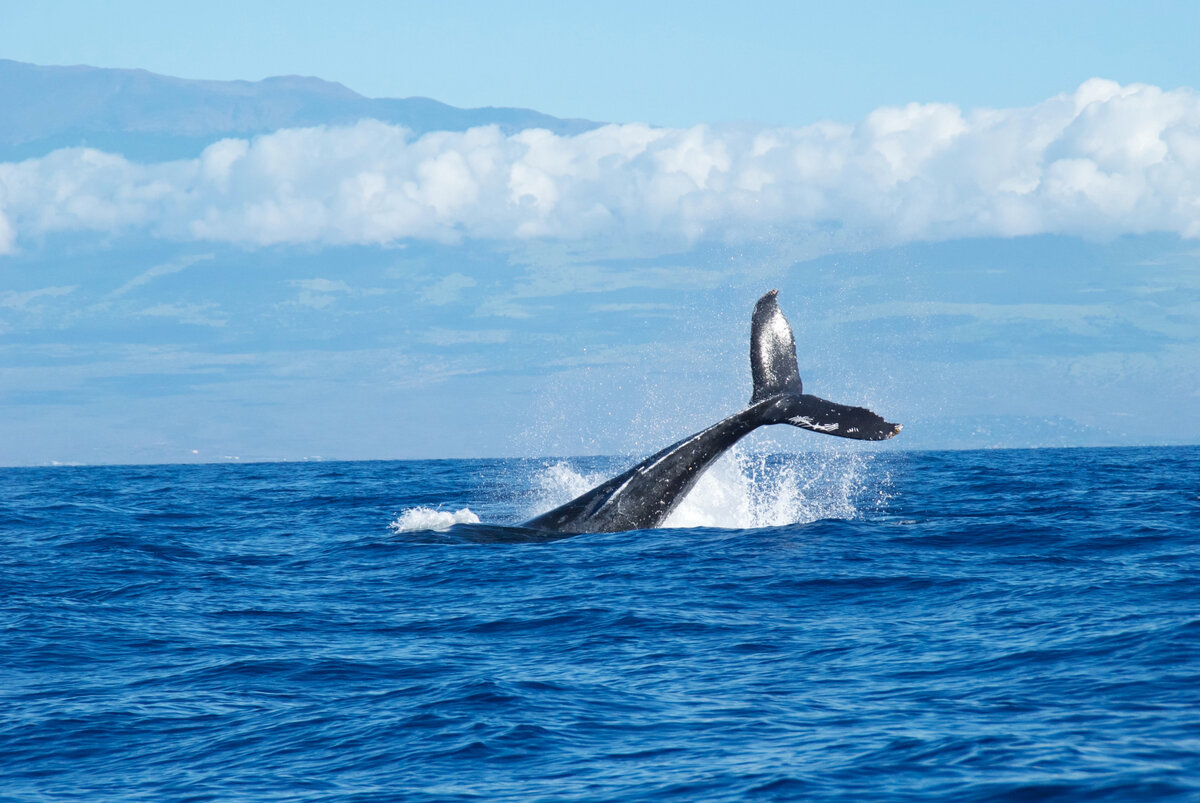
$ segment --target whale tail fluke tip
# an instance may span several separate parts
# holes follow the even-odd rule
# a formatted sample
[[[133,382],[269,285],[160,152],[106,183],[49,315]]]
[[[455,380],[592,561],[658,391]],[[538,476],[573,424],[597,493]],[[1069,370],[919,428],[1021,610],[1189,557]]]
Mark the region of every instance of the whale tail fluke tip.
[[[756,305],[752,320],[750,356],[753,384],[752,404],[770,401],[763,409],[764,422],[769,423],[785,423],[816,432],[860,440],[888,440],[900,432],[901,426],[887,421],[865,408],[839,404],[805,394],[799,373],[793,331],[777,303],[778,289],[772,289],[761,296]]]
[[[807,394],[786,394],[775,398],[763,410],[765,423],[787,424],[819,433],[858,440],[880,441],[892,438],[902,429],[902,425],[886,421],[877,414],[863,407],[840,404]]]
[[[780,394],[799,394],[803,392],[802,383],[799,373],[794,338],[791,327],[775,300],[779,290],[773,289],[763,295],[757,302],[752,319],[750,354],[753,385],[752,404]]]

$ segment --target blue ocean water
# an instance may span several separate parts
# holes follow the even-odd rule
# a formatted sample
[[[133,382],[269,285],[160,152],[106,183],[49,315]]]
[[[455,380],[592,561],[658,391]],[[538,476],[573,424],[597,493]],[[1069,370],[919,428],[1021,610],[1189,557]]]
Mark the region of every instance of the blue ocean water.
[[[736,456],[701,485],[669,529],[540,540],[503,526],[556,503],[621,461],[454,461],[0,469],[0,798],[7,800],[1009,800],[1200,799],[1200,447]]]

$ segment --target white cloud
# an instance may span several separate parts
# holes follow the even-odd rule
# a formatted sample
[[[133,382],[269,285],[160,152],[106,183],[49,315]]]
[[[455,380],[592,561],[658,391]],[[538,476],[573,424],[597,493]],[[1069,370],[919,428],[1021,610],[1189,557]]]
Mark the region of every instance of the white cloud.
[[[475,279],[458,272],[454,272],[445,276],[422,290],[420,294],[421,300],[427,304],[439,306],[450,304],[459,300],[463,291],[478,284]]]
[[[557,267],[539,266],[530,268],[516,284],[509,295],[511,299],[526,298],[541,298],[561,295],[567,293],[604,293],[636,288],[665,289],[683,286],[693,289],[709,289],[719,285],[724,275],[719,271],[687,267],[659,267],[622,270],[587,264],[575,264],[566,272]]]
[[[16,234],[6,215],[2,206],[0,206],[0,255],[11,253],[14,247]]]
[[[500,344],[508,341],[510,334],[507,330],[454,330],[435,328],[424,333],[420,338],[425,342],[439,346],[449,346],[467,344]]]
[[[0,292],[0,308],[6,308],[16,310],[24,310],[31,302],[41,298],[49,298],[58,297],[70,294],[76,290],[78,286],[61,286],[49,287],[28,291],[8,291]]]
[[[228,322],[226,318],[222,316],[218,305],[214,303],[174,303],[157,305],[140,310],[138,314],[144,316],[171,318],[180,323],[207,326],[217,328],[225,326]]]
[[[198,255],[187,255],[172,261],[154,266],[143,272],[109,294],[112,297],[117,297],[125,294],[136,288],[146,284],[159,277],[177,273],[199,262],[212,259],[214,254],[202,254]]]
[[[289,284],[300,289],[300,293],[292,303],[316,309],[323,309],[334,303],[336,298],[335,293],[351,293],[352,289],[345,281],[320,278],[291,280]]]
[[[312,279],[301,279],[288,281],[290,285],[306,290],[319,293],[350,292],[351,288],[344,281],[321,278],[316,278]]]
[[[965,111],[943,103],[880,108],[855,125],[823,123],[797,129],[749,129],[745,127],[655,128],[641,124],[612,125],[567,138],[536,129],[505,136],[495,126],[413,137],[402,128],[368,120],[346,127],[283,130],[251,140],[222,140],[195,159],[144,165],[86,148],[65,149],[25,162],[0,164],[0,253],[13,251],[25,239],[62,231],[143,231],[168,238],[244,244],[385,244],[409,238],[566,239],[593,237],[682,240],[738,238],[784,232],[864,245],[963,237],[1057,233],[1101,236],[1158,231],[1200,237],[1200,92],[1096,80],[1027,108]]]

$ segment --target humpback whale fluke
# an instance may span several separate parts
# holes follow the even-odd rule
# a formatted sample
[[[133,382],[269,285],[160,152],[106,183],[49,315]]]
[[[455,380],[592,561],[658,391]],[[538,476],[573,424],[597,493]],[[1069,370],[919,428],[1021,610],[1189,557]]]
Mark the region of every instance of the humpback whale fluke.
[[[821,433],[862,440],[882,440],[893,437],[901,428],[865,408],[843,405],[803,393],[792,330],[777,303],[777,290],[772,290],[757,301],[752,320],[750,352],[753,388],[749,407],[649,457],[633,467],[563,505],[526,522],[523,527],[571,533],[612,532],[656,527],[671,513],[713,461],[744,436],[764,425],[787,424]]]
[[[802,384],[798,369],[794,338],[791,328],[777,304],[777,290],[770,290],[756,304],[752,319],[751,340],[751,364],[753,384],[752,404],[782,393],[802,394]]]

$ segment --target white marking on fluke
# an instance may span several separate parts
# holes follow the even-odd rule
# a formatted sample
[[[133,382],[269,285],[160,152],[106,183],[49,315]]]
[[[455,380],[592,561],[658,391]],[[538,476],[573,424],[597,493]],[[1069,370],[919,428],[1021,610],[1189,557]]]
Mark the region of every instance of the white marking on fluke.
[[[798,415],[788,419],[791,423],[821,432],[833,432],[839,429],[839,424],[836,422],[824,425],[815,423],[810,417]]]

